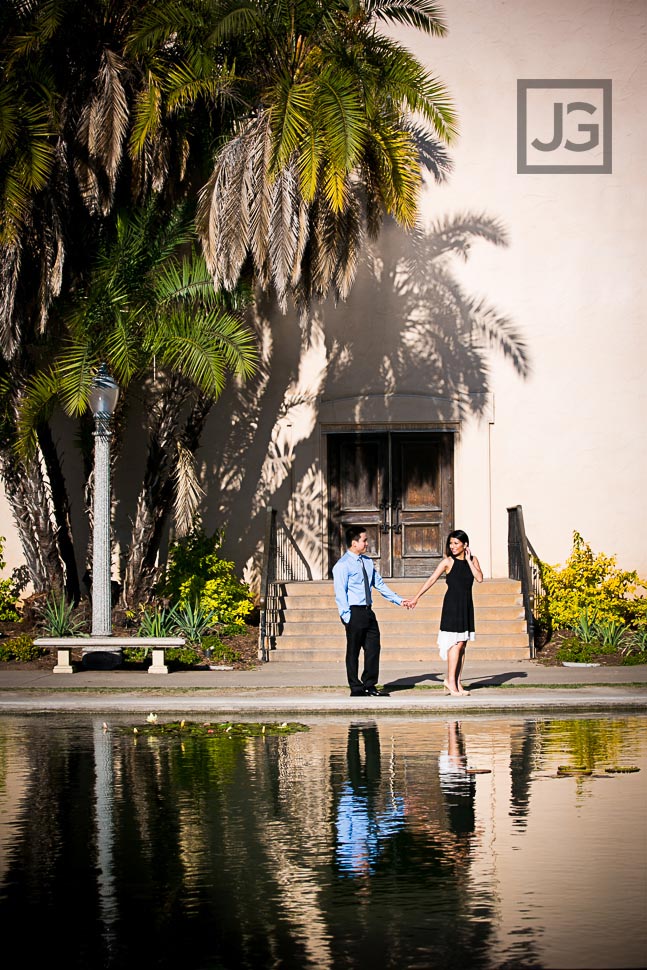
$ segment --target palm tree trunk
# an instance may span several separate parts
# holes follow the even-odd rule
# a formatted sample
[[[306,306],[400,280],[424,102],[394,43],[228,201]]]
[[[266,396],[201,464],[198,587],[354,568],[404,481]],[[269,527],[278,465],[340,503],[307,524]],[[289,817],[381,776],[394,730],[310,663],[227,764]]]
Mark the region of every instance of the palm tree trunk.
[[[199,446],[206,421],[214,403],[212,399],[204,395],[198,395],[185,422],[183,432],[179,431],[182,406],[189,390],[181,379],[173,379],[175,389],[167,394],[167,414],[161,415],[149,449],[145,481],[138,500],[137,510],[122,592],[122,605],[131,605],[148,600],[159,571],[157,564],[161,543],[173,509],[175,489],[173,477],[176,442],[180,436],[184,445],[194,455]],[[175,398],[174,407],[168,398]]]
[[[153,411],[151,425],[151,433],[143,485],[138,497],[135,517],[124,572],[121,600],[124,607],[149,600],[158,572],[157,561],[163,530],[172,502],[173,488],[172,475],[182,410],[186,399],[187,387],[183,379],[174,375],[168,381]]]
[[[56,524],[56,534],[59,552],[65,568],[66,582],[65,586],[68,599],[77,604],[80,598],[80,589],[78,571],[71,529],[70,508],[66,485],[58,453],[48,424],[44,423],[38,427],[38,439],[46,467],[52,501],[53,513]]]
[[[39,460],[34,458],[28,466],[18,460],[13,449],[1,449],[0,454],[0,475],[4,483],[6,495],[15,521],[32,584],[36,593],[47,592],[54,589],[62,590],[65,585],[65,578],[49,508],[49,494]]]

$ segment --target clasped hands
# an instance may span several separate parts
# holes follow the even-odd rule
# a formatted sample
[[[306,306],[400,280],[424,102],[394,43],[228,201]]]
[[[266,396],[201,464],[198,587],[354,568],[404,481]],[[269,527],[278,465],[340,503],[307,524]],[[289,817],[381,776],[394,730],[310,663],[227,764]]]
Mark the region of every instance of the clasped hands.
[[[414,610],[417,604],[417,599],[404,599],[401,604],[405,608],[409,610]]]

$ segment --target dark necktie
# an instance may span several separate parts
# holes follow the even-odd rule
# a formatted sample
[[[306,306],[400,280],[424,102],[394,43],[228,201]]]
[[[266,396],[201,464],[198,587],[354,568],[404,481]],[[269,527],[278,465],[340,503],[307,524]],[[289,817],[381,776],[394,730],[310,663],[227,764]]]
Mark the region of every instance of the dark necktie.
[[[372,602],[371,597],[369,582],[366,570],[364,564],[363,560],[360,556],[360,562],[363,574],[365,592],[366,606],[370,607]]]

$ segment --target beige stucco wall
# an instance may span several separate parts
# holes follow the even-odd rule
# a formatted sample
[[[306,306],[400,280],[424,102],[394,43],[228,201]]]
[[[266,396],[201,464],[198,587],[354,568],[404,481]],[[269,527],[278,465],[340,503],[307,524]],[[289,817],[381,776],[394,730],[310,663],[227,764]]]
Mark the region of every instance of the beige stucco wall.
[[[541,0],[533,3],[501,0],[459,0],[445,7],[450,34],[443,40],[430,42],[406,30],[398,34],[450,89],[460,114],[461,138],[452,153],[455,165],[449,184],[429,191],[423,203],[423,218],[463,210],[484,210],[503,221],[511,240],[505,250],[479,243],[470,260],[457,270],[472,290],[486,294],[523,329],[532,356],[532,375],[524,382],[499,356],[493,359],[492,377],[495,419],[491,427],[491,475],[492,571],[504,572],[506,555],[506,506],[523,504],[527,532],[539,554],[550,562],[563,562],[569,553],[572,530],[577,529],[596,550],[617,554],[621,564],[647,575],[647,550],[644,509],[647,456],[645,445],[647,339],[645,265],[647,124],[644,109],[647,93],[647,5],[641,0]],[[613,85],[613,174],[516,174],[516,81],[530,78],[612,79]],[[474,532],[473,546],[486,550],[488,520],[483,508],[485,429],[468,431],[458,460],[456,518]],[[470,472],[478,449],[477,474]]]
[[[644,240],[647,217],[644,160],[647,155],[646,95],[647,5],[643,0],[532,0],[455,0],[445,6],[449,35],[440,41],[403,28],[395,34],[448,86],[458,110],[461,134],[451,153],[455,167],[445,186],[430,185],[422,196],[421,223],[429,231],[435,221],[465,213],[497,219],[507,237],[507,246],[477,240],[466,259],[451,257],[451,272],[472,300],[484,299],[515,326],[526,343],[531,373],[526,377],[496,350],[482,350],[480,379],[466,387],[422,353],[422,345],[407,332],[407,307],[398,288],[398,260],[406,247],[402,235],[387,226],[370,272],[363,268],[348,303],[318,308],[305,328],[292,315],[258,319],[267,370],[248,389],[229,388],[213,412],[199,457],[207,498],[203,514],[206,529],[227,526],[226,550],[252,579],[258,559],[266,503],[288,512],[317,579],[325,570],[325,423],[337,420],[435,428],[440,422],[455,421],[455,525],[467,530],[487,575],[507,574],[507,506],[522,504],[528,536],[542,558],[555,564],[567,558],[574,528],[598,551],[617,554],[620,565],[647,573],[647,558],[643,512],[647,459],[643,426],[647,414]],[[517,80],[522,78],[611,79],[613,83],[613,170],[611,174],[517,174]],[[7,536],[6,557],[10,566],[21,562],[21,552],[4,498],[0,494],[0,534]]]

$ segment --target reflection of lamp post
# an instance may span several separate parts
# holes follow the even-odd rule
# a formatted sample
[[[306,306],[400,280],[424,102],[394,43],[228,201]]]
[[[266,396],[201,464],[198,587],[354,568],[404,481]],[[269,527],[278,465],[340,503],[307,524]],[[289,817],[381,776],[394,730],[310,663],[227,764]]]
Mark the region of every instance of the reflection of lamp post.
[[[93,379],[90,394],[90,406],[95,420],[93,534],[92,587],[92,637],[112,635],[111,605],[110,476],[110,421],[115,409],[119,394],[119,387],[109,374],[104,363]]]

